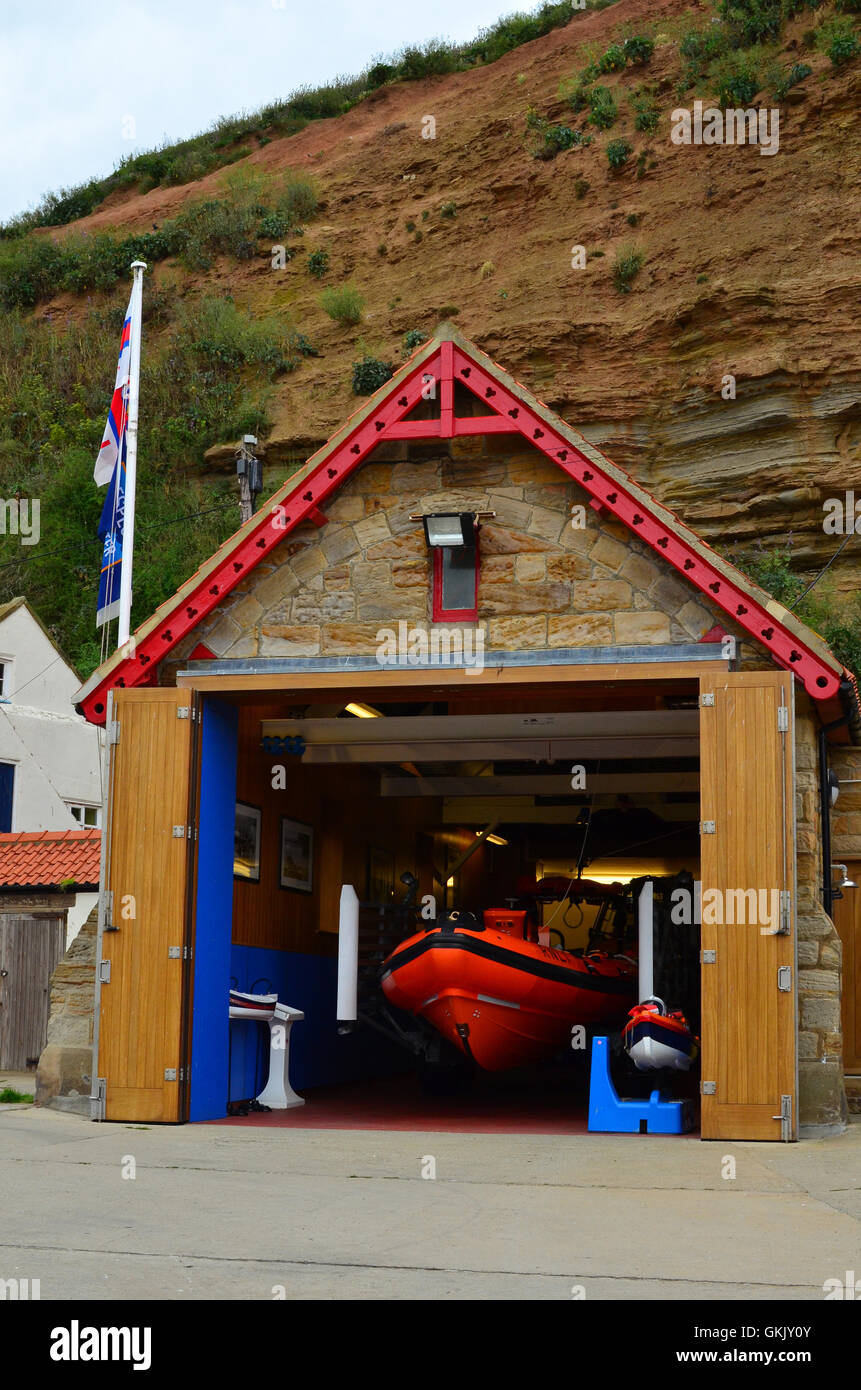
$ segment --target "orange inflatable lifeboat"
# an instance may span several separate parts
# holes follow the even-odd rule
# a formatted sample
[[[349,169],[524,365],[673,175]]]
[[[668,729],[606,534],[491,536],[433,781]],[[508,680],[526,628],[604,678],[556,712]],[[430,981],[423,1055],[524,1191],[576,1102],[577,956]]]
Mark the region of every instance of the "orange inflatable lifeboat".
[[[637,966],[634,960],[597,953],[578,955],[548,947],[478,923],[472,915],[451,913],[443,923],[405,939],[387,958],[381,969],[381,987],[390,1004],[423,1018],[483,1070],[498,1071],[545,1058],[567,1043],[574,1024],[618,1024],[624,1020],[637,995]]]

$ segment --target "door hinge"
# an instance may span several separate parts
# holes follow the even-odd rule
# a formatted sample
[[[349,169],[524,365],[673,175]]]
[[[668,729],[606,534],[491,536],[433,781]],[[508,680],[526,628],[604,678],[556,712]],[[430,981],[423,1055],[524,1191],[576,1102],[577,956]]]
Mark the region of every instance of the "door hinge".
[[[789,728],[789,710],[787,706],[782,705],[778,707],[777,716],[777,726],[779,732],[788,732]]]
[[[701,707],[712,707],[715,703],[715,696],[713,692],[708,692],[701,695],[700,700]]]
[[[107,741],[110,746],[118,743],[120,738],[120,725],[118,720],[111,720],[107,726]]]
[[[792,1095],[781,1095],[780,1102],[780,1114],[772,1116],[772,1119],[781,1121],[781,1141],[790,1143],[792,1134]]]
[[[778,990],[781,992],[790,992],[792,988],[792,971],[791,967],[787,965],[779,966],[777,971],[778,983]]]
[[[101,983],[109,983],[111,978],[111,963],[110,959],[105,959],[100,962],[99,967],[99,979]]]
[[[712,1095],[716,1094],[716,1082],[712,1081],[701,1081],[700,1088],[701,1094],[706,1095]]]
[[[114,906],[114,890],[106,890],[104,897],[104,909],[103,930],[106,932],[113,932],[119,929],[113,924]]]
[[[716,963],[716,950],[707,949],[702,951],[700,959],[702,964],[712,963]]]
[[[192,706],[184,706],[176,708],[176,717],[179,719],[191,720],[192,722],[196,720],[197,714],[196,709]]]
[[[90,1116],[91,1120],[98,1121],[104,1120],[105,1116],[106,1098],[106,1078],[97,1078],[95,1087],[89,1098],[90,1102]]]
[[[183,839],[186,837],[186,831],[187,827],[184,825],[174,825],[172,831],[172,838]]]
[[[170,946],[168,949],[168,955],[170,959],[184,959],[188,960],[192,958],[192,948],[189,946]]]
[[[787,935],[791,934],[792,913],[792,901],[791,892],[787,890],[781,890],[780,894],[779,923],[777,934],[782,935]]]
[[[699,830],[701,835],[712,834],[716,834],[716,823],[712,820],[705,820],[700,822]]]
[[[176,1082],[178,1078],[177,1068],[166,1068],[164,1071],[164,1080],[167,1082]]]

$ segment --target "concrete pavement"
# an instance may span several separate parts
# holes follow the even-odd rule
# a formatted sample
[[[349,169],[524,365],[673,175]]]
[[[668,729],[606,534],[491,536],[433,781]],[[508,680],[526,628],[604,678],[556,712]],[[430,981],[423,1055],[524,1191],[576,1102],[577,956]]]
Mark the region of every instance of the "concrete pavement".
[[[288,1299],[571,1299],[579,1285],[588,1299],[823,1300],[823,1282],[861,1267],[861,1122],[839,1138],[785,1146],[642,1136],[543,1136],[251,1128],[220,1125],[165,1127],[101,1124],[49,1111],[0,1107],[0,1278],[39,1278],[42,1299],[271,1299],[282,1292]]]

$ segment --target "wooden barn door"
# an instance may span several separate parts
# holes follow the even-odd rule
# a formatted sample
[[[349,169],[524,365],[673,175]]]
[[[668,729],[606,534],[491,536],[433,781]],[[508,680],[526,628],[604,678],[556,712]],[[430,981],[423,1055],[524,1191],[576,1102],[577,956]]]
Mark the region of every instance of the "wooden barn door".
[[[842,1019],[844,1072],[853,1076],[861,1076],[861,886],[854,888],[844,888],[842,897],[833,902],[833,919],[843,945],[842,972]],[[861,885],[861,860],[849,860],[847,864],[847,871],[850,879]]]
[[[65,914],[18,916],[2,914],[0,918],[0,1070],[23,1071],[35,1067],[46,1041],[50,1004],[50,978],[65,951]]]
[[[701,752],[702,1006],[702,1138],[776,1140],[797,1137],[795,927],[794,922],[795,875],[792,677],[786,672],[726,674],[702,679],[700,721]],[[757,892],[755,913],[749,890]],[[767,934],[779,926],[781,934]]]
[[[104,1119],[174,1123],[185,1118],[187,1062],[187,1002],[191,949],[192,809],[195,801],[197,712],[192,692],[169,688],[115,691],[108,729],[110,756],[106,862],[107,900],[102,940],[97,1076],[104,1085]]]

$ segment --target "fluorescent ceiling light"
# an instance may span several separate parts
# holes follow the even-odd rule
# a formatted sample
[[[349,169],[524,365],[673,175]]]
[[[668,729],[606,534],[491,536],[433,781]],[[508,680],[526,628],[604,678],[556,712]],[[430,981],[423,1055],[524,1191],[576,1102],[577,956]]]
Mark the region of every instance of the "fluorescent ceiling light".
[[[508,840],[494,833],[492,833],[485,836],[485,842],[500,846],[506,846],[510,843]],[[480,832],[476,831],[476,836],[480,836]]]
[[[359,718],[374,718],[383,717],[382,712],[375,708],[368,705],[356,702],[350,702],[345,707],[347,712]]]

